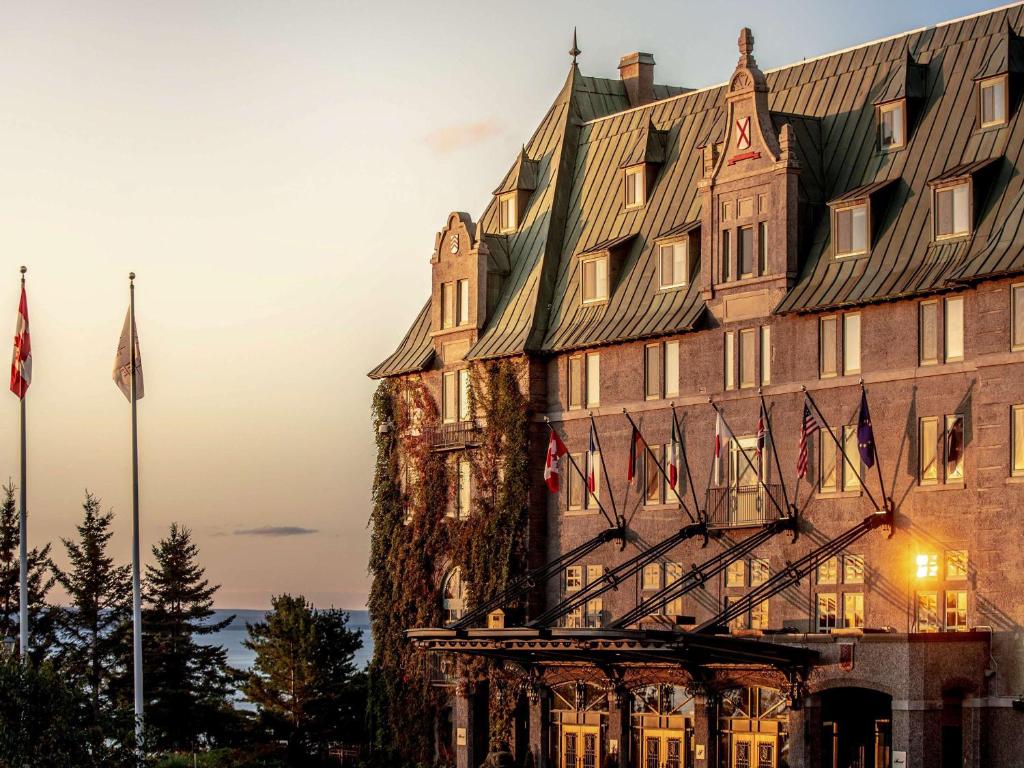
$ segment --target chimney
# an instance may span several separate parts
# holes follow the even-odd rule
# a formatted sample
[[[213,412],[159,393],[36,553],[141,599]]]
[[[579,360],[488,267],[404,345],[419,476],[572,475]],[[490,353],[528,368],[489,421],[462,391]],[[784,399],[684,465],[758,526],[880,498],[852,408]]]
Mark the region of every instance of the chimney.
[[[631,107],[637,107],[654,101],[653,86],[653,73],[655,62],[652,53],[634,52],[621,58],[619,65],[620,76],[625,86]]]

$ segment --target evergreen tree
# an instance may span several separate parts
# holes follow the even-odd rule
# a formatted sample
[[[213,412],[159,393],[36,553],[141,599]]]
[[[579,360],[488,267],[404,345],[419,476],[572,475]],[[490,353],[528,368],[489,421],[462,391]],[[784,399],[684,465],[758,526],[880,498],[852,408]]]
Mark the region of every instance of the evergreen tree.
[[[0,503],[0,640],[5,636],[19,638],[19,595],[20,567],[19,548],[20,542],[19,521],[14,484],[10,481],[2,487],[2,499]],[[51,572],[50,547],[49,543],[43,547],[28,550],[28,582],[30,645],[30,654],[37,663],[43,658],[54,641],[54,614],[46,603],[46,597],[55,582]]]
[[[354,654],[362,645],[361,631],[348,628],[349,615],[343,610],[317,610],[303,597],[284,594],[273,598],[272,609],[266,621],[249,625],[245,646],[256,653],[254,665],[242,688],[243,692],[258,708],[261,718],[277,737],[287,740],[290,760],[296,765],[325,756],[329,742],[359,743],[363,741],[366,687],[365,674],[355,670]]]
[[[144,690],[146,705],[147,749],[188,749],[222,739],[234,712],[228,700],[231,687],[231,676],[223,647],[200,644],[196,639],[219,631],[231,623],[233,616],[218,622],[208,621],[213,614],[213,597],[219,586],[210,585],[198,561],[198,548],[192,541],[189,529],[174,523],[169,534],[152,549],[157,564],[147,566],[145,604],[143,615],[144,641]]]
[[[117,566],[108,552],[113,512],[100,512],[100,500],[87,491],[83,505],[83,521],[77,526],[78,540],[62,539],[71,567],[65,571],[53,565],[54,578],[67,592],[70,605],[56,614],[58,635],[56,656],[63,672],[82,687],[90,702],[93,723],[111,733],[115,718],[125,727],[125,713],[114,712],[114,686],[131,666],[130,653],[131,585],[129,565]],[[129,729],[132,715],[129,709],[127,716]]]

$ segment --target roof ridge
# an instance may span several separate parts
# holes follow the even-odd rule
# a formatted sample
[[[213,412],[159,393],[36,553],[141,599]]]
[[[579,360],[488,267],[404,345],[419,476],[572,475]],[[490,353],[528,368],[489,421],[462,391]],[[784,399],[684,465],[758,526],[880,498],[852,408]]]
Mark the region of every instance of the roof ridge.
[[[767,75],[864,48],[931,30],[948,26],[983,16],[994,14],[1024,5],[1024,0],[1012,2],[990,9],[898,33],[804,59],[784,65],[762,70]],[[729,80],[702,87],[625,110],[598,117],[585,122],[584,125],[590,125],[608,119],[613,118],[726,86]]]

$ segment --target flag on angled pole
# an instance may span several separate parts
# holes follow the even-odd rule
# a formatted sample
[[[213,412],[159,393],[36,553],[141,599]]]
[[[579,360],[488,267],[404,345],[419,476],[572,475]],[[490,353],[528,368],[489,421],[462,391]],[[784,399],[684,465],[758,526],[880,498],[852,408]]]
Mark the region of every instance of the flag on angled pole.
[[[756,456],[760,459],[763,453],[766,437],[766,433],[763,414],[761,414],[757,423],[755,451]]]
[[[803,415],[800,434],[797,467],[798,478],[806,478],[808,467],[808,454],[807,439],[819,430],[828,427],[821,420],[816,411],[812,411],[809,400],[805,397]]]
[[[549,489],[553,493],[559,492],[559,459],[567,453],[567,447],[552,428],[547,452],[544,470],[544,479]]]
[[[715,438],[714,443],[714,476],[717,481],[721,482],[721,462],[720,464],[722,445],[722,440],[724,429],[721,413],[716,408]]]
[[[668,481],[671,489],[676,490],[678,484],[679,474],[679,463],[681,451],[681,442],[679,439],[678,428],[674,417],[673,416],[670,442],[668,448],[668,454],[666,458]]]
[[[859,453],[865,467],[870,468],[874,465],[876,451],[874,435],[865,391],[862,387],[862,395],[857,432]]]
[[[630,440],[629,457],[629,463],[627,475],[627,480],[630,484],[639,474],[638,460],[643,444],[643,439],[639,430],[635,424],[633,424]]]
[[[11,368],[10,390],[20,398],[24,398],[31,381],[32,366],[31,349],[26,291],[23,282],[21,291]]]
[[[132,366],[134,358],[135,383],[135,399],[141,399],[144,395],[144,384],[137,328],[134,324],[133,309],[129,309],[125,318],[114,363],[113,380],[120,390],[128,400],[132,401]],[[135,329],[133,346],[131,339],[133,327]],[[134,346],[134,356],[128,351]]]
[[[590,493],[592,494],[596,493],[596,475],[597,471],[596,467],[598,450],[597,446],[596,427],[592,422],[589,438],[587,457],[587,486]]]

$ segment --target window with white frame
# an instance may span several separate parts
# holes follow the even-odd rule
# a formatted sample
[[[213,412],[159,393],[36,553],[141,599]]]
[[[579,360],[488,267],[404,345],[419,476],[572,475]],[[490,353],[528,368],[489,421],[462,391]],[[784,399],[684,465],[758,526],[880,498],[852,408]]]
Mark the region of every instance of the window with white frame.
[[[665,586],[667,587],[681,579],[683,575],[683,567],[682,563],[674,562],[670,562],[665,564]],[[681,616],[683,613],[682,597],[676,597],[666,602],[665,607],[665,614],[669,616]]]
[[[878,109],[879,137],[879,145],[881,150],[892,150],[902,148],[905,144],[906,120],[905,101],[900,100],[880,105]]]
[[[757,381],[755,368],[757,356],[756,351],[756,330],[752,328],[746,328],[739,331],[739,388],[751,388],[755,386]]]
[[[1011,287],[1011,350],[1015,351],[1024,350],[1024,284],[1018,284]]]
[[[762,275],[766,274],[767,268],[768,234],[768,226],[766,222],[759,222],[758,226],[757,249],[758,256],[757,261],[757,274]]]
[[[750,629],[761,630],[769,629],[769,600],[766,599],[750,607],[750,618],[749,625]]]
[[[838,558],[833,556],[818,563],[816,572],[818,584],[828,584],[830,585],[838,583]]]
[[[645,591],[656,591],[662,588],[662,568],[660,563],[650,563],[645,565],[641,573],[641,589]]]
[[[951,632],[968,631],[968,594],[966,590],[945,590],[945,630]]]
[[[569,409],[573,410],[588,407],[596,407],[600,402],[600,358],[599,353],[588,353],[584,355],[574,355],[568,358],[567,367],[568,391],[568,401]]]
[[[594,257],[586,258],[581,260],[582,280],[582,300],[583,304],[606,301],[609,295],[608,274],[608,255]]]
[[[937,417],[921,417],[919,421],[919,484],[923,486],[937,484],[939,480],[938,449],[938,435],[939,427]]]
[[[724,356],[723,360],[724,368],[724,389],[729,390],[734,389],[736,385],[735,368],[735,333],[731,331],[727,331],[724,335]]]
[[[461,567],[456,567],[449,571],[444,581],[442,589],[442,606],[446,624],[451,624],[463,618],[466,608],[466,600],[467,586],[463,579]]]
[[[453,503],[448,512],[448,516],[460,520],[468,519],[471,511],[471,466],[469,460],[461,459],[456,462],[456,491],[454,495]]]
[[[817,630],[820,632],[829,632],[837,627],[837,593],[831,592],[820,592],[816,595],[817,609],[816,613],[817,619]]]
[[[864,566],[864,556],[855,554],[845,554],[843,557],[843,584],[863,584],[865,571]]]
[[[960,296],[946,298],[944,304],[944,340],[945,362],[962,361],[964,357],[964,298]]]
[[[750,561],[750,587],[757,587],[762,585],[767,582],[770,576],[770,570],[768,558],[752,558]]]
[[[1024,404],[1016,404],[1011,407],[1011,455],[1010,459],[1011,477],[1024,477]]]
[[[968,561],[967,550],[958,549],[945,551],[945,577],[947,581],[960,581],[968,579]]]
[[[837,316],[820,317],[819,324],[819,376],[824,379],[838,375],[838,320]]]
[[[970,183],[965,181],[956,184],[939,188],[933,190],[933,206],[935,237],[939,239],[962,236],[970,233]]]
[[[665,289],[683,287],[687,285],[689,278],[689,260],[688,255],[689,245],[689,237],[676,241],[660,245],[659,249],[660,263],[660,288]]]
[[[459,419],[462,421],[467,421],[471,419],[471,409],[470,372],[468,368],[464,368],[457,372],[458,379]]]
[[[720,248],[722,279],[723,282],[730,282],[733,278],[733,270],[731,248],[731,231],[728,229],[723,229],[721,233],[721,250]]]
[[[657,445],[648,445],[643,449],[645,470],[644,474],[645,486],[644,501],[645,505],[659,505],[664,503],[661,461],[662,447]]]
[[[588,470],[587,463],[587,453],[583,452],[568,455],[565,460],[565,472],[568,476],[567,493],[567,511],[592,511],[600,508],[599,502],[601,486],[601,452],[596,452],[593,457],[594,491],[590,491],[585,479]],[[569,458],[578,467],[579,471],[572,467]]]
[[[919,303],[919,364],[923,366],[936,364],[939,360],[938,349],[938,301],[930,300]]]
[[[861,592],[843,592],[843,626],[847,628],[864,628],[864,594]]]
[[[499,223],[500,231],[504,233],[515,231],[518,226],[517,201],[517,192],[511,192],[499,196]]]
[[[819,319],[819,377],[824,378],[861,373],[862,328],[860,312],[852,312],[841,315],[826,316]]]
[[[1002,75],[980,81],[979,86],[979,105],[980,127],[985,128],[1005,125],[1007,121],[1008,103],[1007,97],[1006,76]]]
[[[755,274],[754,230],[753,226],[742,226],[737,231],[737,254],[739,266],[739,274],[740,278],[751,277]]]
[[[938,591],[917,591],[916,600],[916,631],[924,633],[938,632],[941,628],[938,611]]]
[[[834,210],[833,217],[836,242],[836,256],[840,258],[845,257],[859,255],[867,253],[869,245],[868,226],[868,207],[865,201],[856,204],[840,207]]]
[[[842,488],[844,492],[851,492],[859,490],[861,486],[860,477],[863,470],[859,449],[859,444],[857,432],[857,425],[847,425],[842,428],[843,451],[842,472]]]
[[[658,399],[664,397],[673,397],[679,394],[679,342],[673,341],[645,345],[644,351],[645,393],[645,399]]]
[[[645,399],[657,399],[661,397],[662,370],[661,363],[661,345],[656,343],[645,345],[644,350]]]
[[[456,314],[455,309],[455,287],[453,282],[445,282],[440,285],[441,301],[441,328],[446,329],[454,327]]]
[[[646,201],[645,167],[641,165],[626,168],[624,172],[625,194],[625,207],[629,209],[642,207]]]
[[[725,576],[725,586],[728,588],[742,588],[746,586],[746,563],[741,560],[737,560],[728,564]]]
[[[762,385],[767,385],[771,383],[771,361],[772,357],[771,336],[771,326],[765,325],[760,327],[760,354],[761,374],[760,379]]]
[[[843,372],[845,376],[861,372],[861,313],[852,312],[843,315]]]

